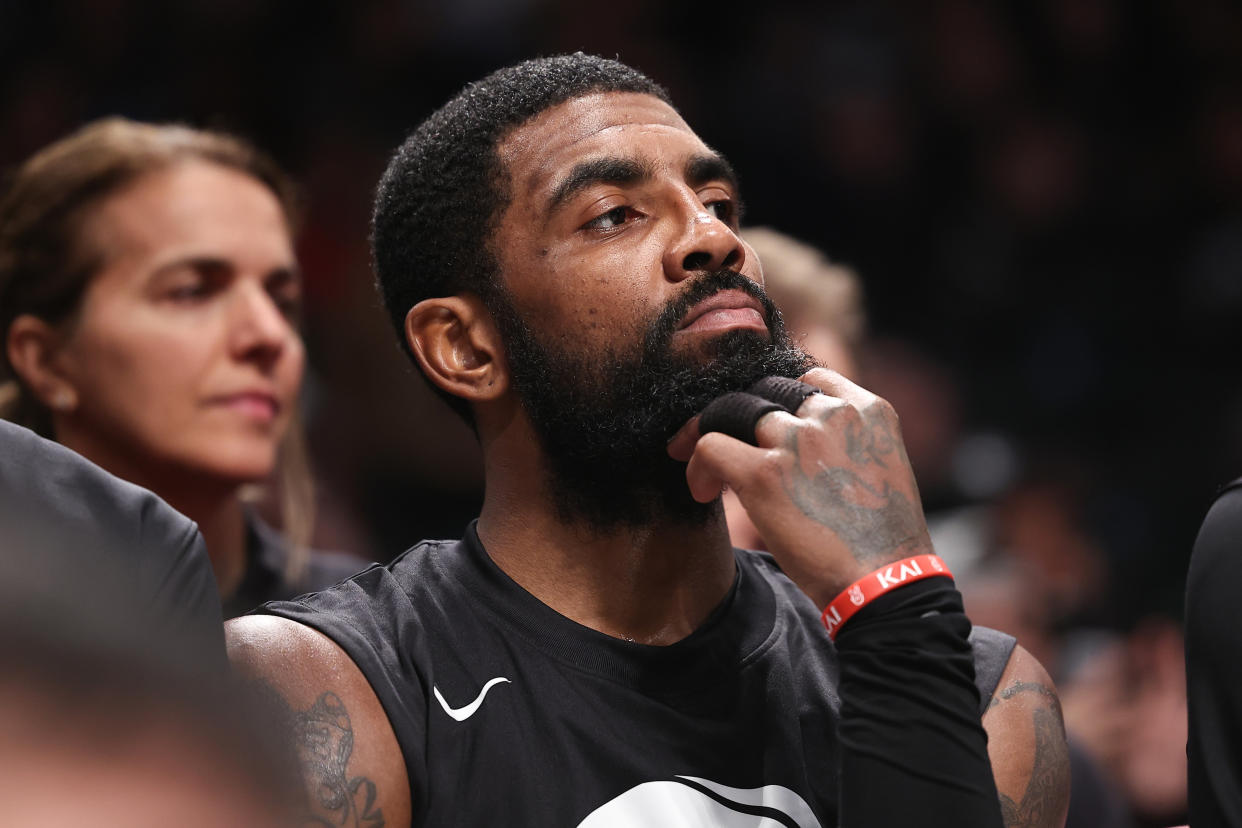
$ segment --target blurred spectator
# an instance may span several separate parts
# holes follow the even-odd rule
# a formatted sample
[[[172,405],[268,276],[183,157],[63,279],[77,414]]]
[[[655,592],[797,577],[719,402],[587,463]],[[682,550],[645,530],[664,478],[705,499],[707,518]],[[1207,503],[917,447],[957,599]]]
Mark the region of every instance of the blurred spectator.
[[[330,584],[360,568],[357,559],[308,553],[311,493],[309,472],[296,411],[304,360],[302,343],[295,327],[302,288],[292,245],[293,210],[289,184],[276,168],[253,148],[227,135],[113,119],[94,123],[41,151],[23,164],[0,205],[0,374],[8,400],[2,413],[55,439],[120,476],[154,491],[200,525],[228,617],[261,603]],[[275,471],[284,501],[282,538],[242,502],[246,485],[266,481]]]
[[[1181,627],[1170,619],[1152,615],[1125,635],[1096,635],[1091,641],[1081,632],[1067,640],[1062,659],[1063,680],[1058,682],[1067,728],[1072,728],[1076,738],[1118,785],[1137,826],[1156,828],[1187,822],[1187,702]]]
[[[160,627],[140,624],[128,613],[130,592],[121,587],[109,592],[110,603],[92,600],[100,583],[83,580],[89,569],[64,576],[51,590],[6,580],[0,586],[0,798],[4,801],[4,824],[14,826],[96,826],[100,828],[153,828],[174,825],[190,828],[292,828],[302,794],[280,740],[265,712],[242,691],[220,681],[204,681],[202,674],[166,657]]]
[[[959,481],[955,479],[954,456],[964,438],[964,403],[961,385],[952,367],[927,350],[904,338],[889,335],[871,338],[857,356],[867,387],[890,402],[902,417],[902,433],[910,461],[919,481],[920,493],[928,513],[959,505],[963,501]]]
[[[781,310],[789,329],[797,332],[797,343],[824,365],[854,380],[859,377],[855,351],[865,334],[866,320],[862,285],[853,269],[831,261],[813,246],[768,227],[754,227],[743,230],[744,239],[756,253],[764,267],[765,289]]]
[[[1085,496],[1072,466],[1052,464],[1047,472],[1027,470],[1018,482],[990,503],[981,504],[929,521],[937,550],[953,563],[971,621],[1012,632],[1047,666],[1059,689],[1066,727],[1071,739],[1073,774],[1069,825],[1162,827],[1186,821],[1186,697],[1179,624],[1162,614],[1150,613],[1128,631],[1110,623],[1107,586],[1113,575],[1084,515]]]

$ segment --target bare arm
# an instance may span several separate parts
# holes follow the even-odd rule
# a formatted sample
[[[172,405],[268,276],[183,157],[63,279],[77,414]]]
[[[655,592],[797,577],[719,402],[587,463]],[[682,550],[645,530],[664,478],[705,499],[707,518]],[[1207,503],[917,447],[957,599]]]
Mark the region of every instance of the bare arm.
[[[324,635],[296,622],[269,616],[246,616],[226,623],[228,655],[236,673],[254,682],[267,696],[272,707],[285,720],[288,736],[298,757],[306,787],[306,825],[375,828],[409,825],[411,816],[410,792],[403,757],[385,712],[366,679],[344,651]]]
[[[1070,783],[1069,755],[1059,701],[1051,679],[1036,659],[1019,646],[1012,655],[982,721],[990,739],[988,749],[999,794],[1006,828],[1063,828],[1068,810]]]

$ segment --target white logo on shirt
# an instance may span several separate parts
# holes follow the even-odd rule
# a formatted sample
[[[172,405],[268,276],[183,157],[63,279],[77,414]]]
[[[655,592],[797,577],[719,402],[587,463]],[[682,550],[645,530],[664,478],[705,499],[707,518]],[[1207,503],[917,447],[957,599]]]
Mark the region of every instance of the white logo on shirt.
[[[436,699],[447,714],[458,722],[464,721],[472,716],[477,712],[489,690],[495,685],[501,683],[510,683],[510,679],[503,677],[496,677],[487,682],[477,696],[471,703],[459,708],[453,708],[448,704],[439,690],[433,686],[433,692]]]
[[[765,809],[779,813],[801,828],[822,828],[820,823],[805,800],[792,790],[778,785],[749,789],[733,788],[701,778],[680,776],[673,780],[647,782],[630,789],[589,814],[577,828],[737,828],[785,828],[785,822],[752,811]]]

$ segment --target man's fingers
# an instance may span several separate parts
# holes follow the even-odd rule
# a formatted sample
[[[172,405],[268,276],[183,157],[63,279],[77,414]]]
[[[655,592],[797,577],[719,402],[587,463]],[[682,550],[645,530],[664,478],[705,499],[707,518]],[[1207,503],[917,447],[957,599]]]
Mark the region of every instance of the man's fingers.
[[[719,432],[709,432],[700,438],[687,465],[686,476],[692,497],[698,502],[707,503],[720,496],[722,489],[732,479],[737,479],[747,464],[746,455],[755,451],[753,447]]]
[[[818,387],[796,380],[780,376],[768,376],[756,382],[748,389],[748,393],[758,396],[776,403],[791,413],[796,414],[804,400],[811,395],[821,393]]]
[[[699,428],[699,417],[696,415],[686,422],[669,441],[666,449],[671,458],[680,462],[686,462],[690,459],[701,436]]]
[[[668,442],[667,451],[673,459],[684,462],[689,460],[701,435],[710,432],[720,432],[753,445],[760,445],[758,434],[758,423],[766,413],[783,410],[796,415],[805,401],[812,396],[820,395],[820,387],[785,377],[769,376],[756,382],[745,392],[733,392],[723,395],[712,402],[698,415],[690,419]]]
[[[720,432],[756,446],[755,427],[760,418],[770,412],[787,410],[779,403],[746,392],[731,392],[720,396],[711,402],[701,413],[698,426],[701,433]]]
[[[760,446],[756,447],[719,432],[704,433],[693,446],[686,473],[692,495],[700,502],[708,502],[719,495],[723,486],[728,485],[741,496],[746,485],[755,480],[761,465],[772,460],[772,450],[767,447],[780,444],[789,431],[804,426],[794,415],[780,409],[765,413],[755,427],[760,440]]]
[[[826,368],[817,367],[812,369],[800,377],[800,381],[818,388],[826,395],[839,398],[853,405],[861,410],[877,399],[876,395],[856,384],[837,372]]]
[[[851,408],[851,404],[841,398],[824,393],[818,393],[806,397],[799,409],[797,418],[800,422],[796,425],[806,425],[812,422],[827,424],[831,417],[837,412]],[[777,445],[783,433],[769,428],[766,422],[755,430],[760,446]]]

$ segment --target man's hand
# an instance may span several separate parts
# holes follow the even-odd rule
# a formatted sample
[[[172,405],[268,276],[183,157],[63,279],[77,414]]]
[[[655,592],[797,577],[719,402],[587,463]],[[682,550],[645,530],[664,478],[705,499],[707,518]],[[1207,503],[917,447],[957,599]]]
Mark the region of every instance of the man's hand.
[[[732,488],[783,570],[822,608],[852,582],[889,562],[933,551],[916,485],[901,438],[897,415],[889,403],[832,371],[817,367],[800,378],[824,392],[806,397],[795,414],[772,412],[761,416],[755,427],[757,447],[718,432],[700,434],[697,416],[688,422],[669,443],[669,455],[688,464],[686,474],[692,495],[700,502],[710,502],[726,486]]]

